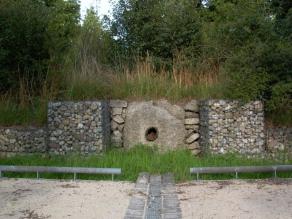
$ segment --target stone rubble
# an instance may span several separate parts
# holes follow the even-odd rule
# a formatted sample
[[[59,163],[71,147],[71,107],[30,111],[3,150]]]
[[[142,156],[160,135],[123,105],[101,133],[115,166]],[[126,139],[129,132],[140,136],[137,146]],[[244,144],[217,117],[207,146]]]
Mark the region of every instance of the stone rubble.
[[[114,147],[118,147],[119,148],[123,147],[123,141],[124,125],[126,117],[126,112],[128,104],[127,101],[117,100],[112,100],[110,101],[111,121],[111,143]]]
[[[192,100],[186,104],[184,108],[185,114],[185,142],[187,146],[187,147],[191,152],[193,155],[197,155],[201,153],[202,152],[201,148],[199,144],[200,135],[199,130],[200,119],[199,112],[199,102],[196,100]]]

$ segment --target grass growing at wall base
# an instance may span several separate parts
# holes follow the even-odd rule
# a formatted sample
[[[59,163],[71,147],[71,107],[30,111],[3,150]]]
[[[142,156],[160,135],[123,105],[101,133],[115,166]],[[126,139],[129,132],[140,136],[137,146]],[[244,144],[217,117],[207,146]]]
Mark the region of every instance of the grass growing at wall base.
[[[0,126],[10,126],[21,125],[28,126],[26,125],[43,126],[47,121],[47,101],[40,101],[40,100],[36,98],[33,102],[33,104],[21,106],[20,104],[16,103],[16,101],[7,99],[3,100],[2,101],[0,96]]]
[[[138,146],[130,150],[111,150],[102,155],[85,157],[78,155],[59,156],[51,155],[41,155],[19,156],[8,158],[0,158],[0,165],[29,165],[71,167],[97,167],[118,168],[122,168],[122,175],[114,178],[117,180],[135,181],[140,172],[148,172],[154,174],[161,174],[169,172],[174,173],[177,182],[181,182],[195,179],[195,175],[191,176],[189,172],[190,167],[224,166],[230,166],[269,165],[276,164],[272,160],[241,157],[237,155],[228,154],[226,155],[208,155],[201,157],[193,157],[190,152],[186,150],[180,150],[169,152],[162,154],[158,153],[156,149],[144,146]],[[213,175],[202,175],[200,179],[230,179],[235,178],[234,174],[221,174]],[[103,180],[110,180],[112,176],[91,175],[78,175],[78,179]],[[41,178],[71,179],[73,178],[72,174],[41,174]],[[269,178],[273,176],[272,174],[241,174],[239,178]],[[30,177],[35,178],[36,174],[5,173],[4,176],[11,177]],[[292,173],[280,173],[278,177],[292,177]],[[284,163],[276,163],[279,164],[283,164],[292,163],[292,161]]]

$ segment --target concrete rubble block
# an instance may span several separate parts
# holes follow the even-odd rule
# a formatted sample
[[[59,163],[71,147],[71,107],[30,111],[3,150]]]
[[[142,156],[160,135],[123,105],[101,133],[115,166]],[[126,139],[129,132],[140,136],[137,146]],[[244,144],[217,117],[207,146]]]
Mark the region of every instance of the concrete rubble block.
[[[154,105],[165,109],[171,114],[176,117],[176,118],[181,120],[184,119],[184,112],[183,108],[177,105],[173,105],[171,104],[166,100],[161,100],[157,101],[154,101],[153,104]]]
[[[163,101],[163,103],[153,103],[153,101],[148,102],[134,102],[130,103],[127,110],[127,114],[125,122],[124,133],[124,146],[127,148],[133,147],[138,144],[144,144],[152,146],[157,145],[161,151],[165,151],[173,149],[184,146],[185,131],[184,122],[184,113],[182,108],[177,106],[172,107],[169,103]]]

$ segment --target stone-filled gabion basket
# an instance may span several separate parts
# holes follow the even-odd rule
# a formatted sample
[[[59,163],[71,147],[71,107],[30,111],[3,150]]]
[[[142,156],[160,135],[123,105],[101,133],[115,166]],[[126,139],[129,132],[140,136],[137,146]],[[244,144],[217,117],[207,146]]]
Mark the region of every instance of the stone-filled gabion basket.
[[[200,113],[201,125],[200,129],[202,134],[201,139],[201,145],[205,147],[212,153],[237,153],[251,155],[264,154],[265,150],[264,114],[263,109],[263,104],[259,101],[244,103],[237,101],[215,100],[201,101]]]
[[[105,150],[107,145],[109,145],[110,131],[110,125],[109,104],[105,101],[87,101],[83,102],[54,102],[49,104],[48,111],[48,132],[49,138],[48,140],[49,152],[59,154],[65,154],[71,152],[84,154],[99,153]]]
[[[129,102],[122,100],[112,100],[110,101],[52,102],[48,104],[48,123],[46,127],[38,128],[0,127],[0,154],[52,153],[57,154],[77,153],[84,154],[98,154],[104,151],[111,145],[120,148],[131,148],[138,144],[145,144],[151,146],[157,145],[161,152],[182,148],[188,148],[194,155],[198,155],[204,150],[215,154],[222,153],[238,153],[248,155],[259,155],[291,152],[291,129],[265,129],[263,104],[259,101],[244,103],[238,101],[224,100],[206,100],[200,101],[192,100],[184,104],[173,104],[165,100],[149,101],[137,101]]]
[[[16,127],[2,127],[0,130],[0,153],[7,155],[20,154],[43,153],[47,153],[47,131],[45,128],[25,127],[27,128],[21,127],[22,128]]]

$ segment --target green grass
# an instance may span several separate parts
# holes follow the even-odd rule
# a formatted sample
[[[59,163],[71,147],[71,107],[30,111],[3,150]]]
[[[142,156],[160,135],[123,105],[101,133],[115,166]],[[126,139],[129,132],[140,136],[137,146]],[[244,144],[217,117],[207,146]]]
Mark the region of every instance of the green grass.
[[[283,126],[292,127],[292,112],[290,108],[288,106],[286,110],[281,110],[267,113],[266,115],[268,122],[269,123],[273,124],[275,126]]]
[[[122,175],[115,178],[119,180],[135,181],[140,172],[148,172],[154,174],[161,174],[169,172],[174,173],[176,181],[179,182],[191,180],[196,177],[189,174],[189,167],[225,166],[244,165],[270,165],[275,164],[275,161],[264,159],[250,159],[231,154],[223,155],[211,155],[200,157],[193,157],[190,152],[186,150],[179,150],[170,152],[163,154],[158,153],[155,149],[143,146],[138,146],[135,148],[127,151],[125,150],[113,150],[109,151],[103,155],[83,157],[79,155],[59,156],[42,155],[20,156],[0,159],[0,165],[29,165],[52,166],[81,167],[97,167],[122,168]],[[223,174],[213,175],[202,175],[202,179],[227,179],[234,178],[234,174]],[[72,179],[72,174],[41,174],[41,177],[46,178]],[[111,176],[89,175],[78,175],[78,179],[91,179],[89,180],[111,179]],[[272,174],[241,174],[240,178],[267,178],[272,177]],[[5,176],[10,177],[35,177],[35,173],[31,174],[5,173]],[[292,173],[281,173],[279,177],[292,177]],[[285,164],[283,163],[276,163],[279,164]],[[292,163],[291,161],[286,163]]]
[[[197,99],[220,98],[224,98],[222,92],[222,84],[211,85],[205,84],[195,84],[188,86],[181,85],[177,83],[175,83],[173,79],[165,77],[158,77],[143,76],[129,80],[125,78],[120,81],[117,85],[118,89],[112,89],[110,97],[116,99],[136,99],[149,100],[165,98],[171,101],[181,101],[185,99]]]
[[[20,106],[19,104],[12,100],[0,100],[0,124],[1,126],[22,125],[35,125],[40,126],[46,123],[47,113],[47,104],[42,102],[38,100],[34,100],[34,104],[27,105],[23,106]]]

